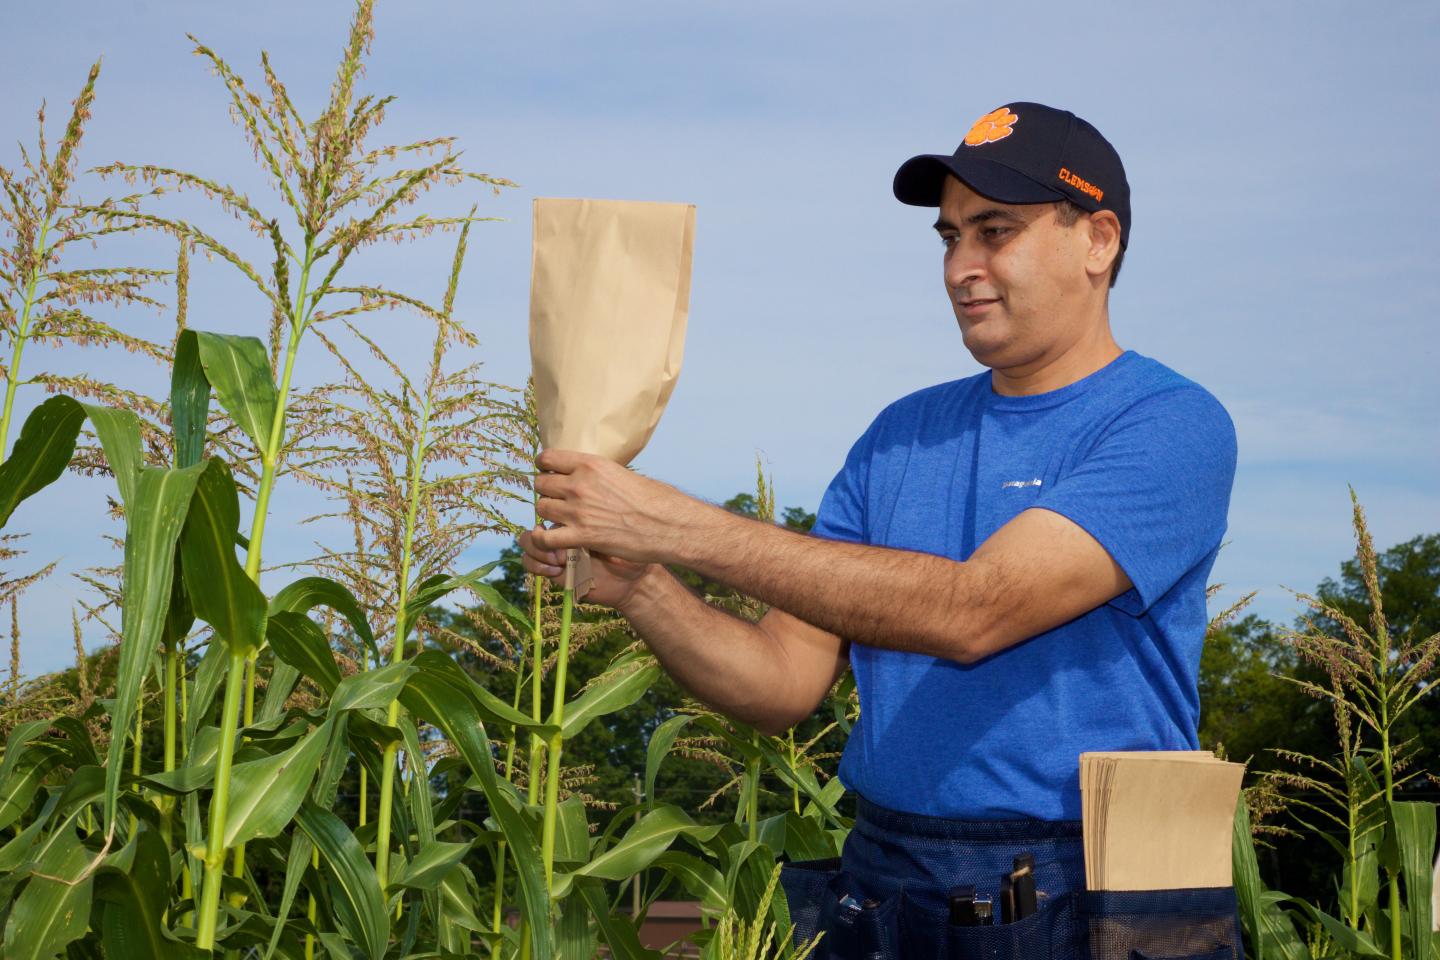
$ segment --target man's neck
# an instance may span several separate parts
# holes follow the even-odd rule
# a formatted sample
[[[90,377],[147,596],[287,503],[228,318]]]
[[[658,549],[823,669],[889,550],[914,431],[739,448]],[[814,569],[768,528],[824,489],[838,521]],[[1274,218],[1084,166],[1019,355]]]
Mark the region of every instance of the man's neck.
[[[1107,322],[1097,327],[1094,332],[1071,345],[1061,353],[1042,356],[1019,366],[1007,368],[992,368],[992,388],[995,393],[1008,396],[1036,395],[1059,389],[1086,377],[1111,363],[1123,353],[1111,334]]]

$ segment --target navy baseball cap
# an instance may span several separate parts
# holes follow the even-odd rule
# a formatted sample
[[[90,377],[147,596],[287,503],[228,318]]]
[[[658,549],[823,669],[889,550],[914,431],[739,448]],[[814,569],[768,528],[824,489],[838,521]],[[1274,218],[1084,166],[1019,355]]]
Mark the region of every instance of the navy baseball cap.
[[[977,120],[953,155],[926,154],[910,158],[896,172],[893,188],[896,198],[909,205],[939,207],[945,175],[953,175],[979,194],[1004,203],[1024,204],[1070,200],[1086,211],[1112,210],[1121,224],[1120,246],[1127,247],[1130,230],[1130,201],[1128,183],[1118,153],[1093,125],[1067,111],[1031,102],[1016,102],[996,109]]]

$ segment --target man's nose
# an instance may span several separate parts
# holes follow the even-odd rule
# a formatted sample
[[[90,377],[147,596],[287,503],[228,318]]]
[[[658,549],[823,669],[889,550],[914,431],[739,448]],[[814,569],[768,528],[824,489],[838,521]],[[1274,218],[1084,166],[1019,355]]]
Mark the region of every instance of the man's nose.
[[[944,275],[947,286],[953,289],[970,286],[978,282],[983,276],[983,267],[973,255],[968,254],[961,248],[957,248],[945,262]]]

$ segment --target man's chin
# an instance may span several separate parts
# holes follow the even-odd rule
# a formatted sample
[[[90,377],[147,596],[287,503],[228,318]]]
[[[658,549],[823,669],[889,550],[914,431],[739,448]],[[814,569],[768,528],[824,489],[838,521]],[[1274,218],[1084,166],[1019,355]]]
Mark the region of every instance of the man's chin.
[[[987,367],[1004,366],[1007,353],[1014,343],[1010,337],[997,336],[995,330],[981,330],[974,326],[966,330],[962,323],[962,339],[966,348],[977,362]]]

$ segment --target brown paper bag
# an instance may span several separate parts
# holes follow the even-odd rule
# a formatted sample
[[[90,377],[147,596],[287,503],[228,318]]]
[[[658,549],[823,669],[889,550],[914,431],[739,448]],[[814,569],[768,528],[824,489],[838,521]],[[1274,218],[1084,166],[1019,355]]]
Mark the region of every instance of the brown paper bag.
[[[596,453],[627,465],[646,445],[672,392],[681,368],[690,287],[695,205],[582,199],[535,199],[534,204],[530,338],[535,397],[542,448]],[[588,557],[571,557],[566,576],[580,598],[589,587]]]
[[[1080,770],[1087,888],[1093,890],[1150,890],[1198,887],[1224,887],[1232,884],[1231,846],[1234,816],[1245,765],[1221,761],[1208,751],[1139,751],[1080,754]]]

